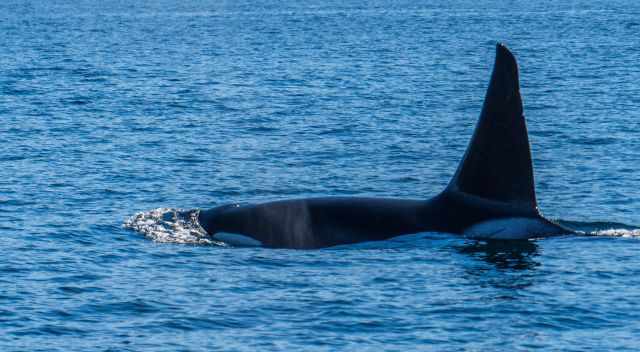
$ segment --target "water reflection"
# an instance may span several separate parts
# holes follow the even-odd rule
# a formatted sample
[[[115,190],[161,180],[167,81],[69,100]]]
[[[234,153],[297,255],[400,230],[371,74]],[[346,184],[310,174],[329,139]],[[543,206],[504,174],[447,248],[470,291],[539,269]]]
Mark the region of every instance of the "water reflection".
[[[499,269],[524,270],[529,270],[534,269],[541,264],[535,260],[539,253],[538,246],[535,241],[523,240],[492,240],[488,241],[478,241],[468,242],[455,248],[459,253],[480,259]]]
[[[539,254],[538,245],[533,241],[524,240],[520,241],[504,241],[494,240],[490,241],[471,241],[454,247],[457,252],[472,258],[471,262],[467,260],[463,263],[466,278],[471,286],[479,289],[490,287],[497,289],[495,298],[506,299],[517,299],[520,291],[534,285],[538,272],[536,268],[541,265],[536,259]]]

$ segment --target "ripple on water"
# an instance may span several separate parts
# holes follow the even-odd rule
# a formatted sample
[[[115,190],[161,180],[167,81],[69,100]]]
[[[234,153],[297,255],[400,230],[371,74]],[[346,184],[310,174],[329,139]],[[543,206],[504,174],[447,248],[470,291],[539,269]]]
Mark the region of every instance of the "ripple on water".
[[[333,1],[98,1],[36,1],[0,0],[0,236],[0,352],[22,351],[369,350],[508,351],[512,350],[637,351],[640,332],[640,234],[639,161],[640,67],[637,63],[640,2],[631,0],[554,2],[516,1]],[[504,40],[517,55],[541,208],[552,217],[604,222],[567,224],[586,235],[520,242],[477,242],[445,234],[414,234],[387,241],[308,251],[218,247],[196,223],[197,211],[163,208],[171,204],[190,209],[197,206],[306,197],[354,195],[424,199],[444,189],[471,139],[494,59],[494,40]]]

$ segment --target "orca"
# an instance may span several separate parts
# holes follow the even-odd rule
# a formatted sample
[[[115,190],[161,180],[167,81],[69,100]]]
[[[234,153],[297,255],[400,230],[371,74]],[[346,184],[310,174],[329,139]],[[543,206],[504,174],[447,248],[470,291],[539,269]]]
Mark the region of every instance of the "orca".
[[[465,154],[448,186],[432,199],[423,200],[345,197],[329,197],[275,201],[259,204],[230,204],[202,211],[198,215],[198,222],[212,238],[232,244],[300,249],[313,249],[360,242],[385,240],[396,236],[424,232],[442,232],[456,234],[475,239],[498,239],[502,240],[538,238],[572,233],[572,231],[544,218],[538,210],[530,148],[519,86],[518,68],[514,55],[500,42],[496,47],[495,63],[479,119]]]

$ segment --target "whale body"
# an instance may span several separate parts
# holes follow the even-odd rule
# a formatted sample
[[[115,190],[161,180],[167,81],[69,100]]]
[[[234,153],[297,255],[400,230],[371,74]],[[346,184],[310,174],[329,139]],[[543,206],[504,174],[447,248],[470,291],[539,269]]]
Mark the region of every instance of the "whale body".
[[[330,197],[274,201],[260,204],[229,204],[200,212],[198,216],[199,223],[213,238],[236,245],[257,245],[270,247],[307,249],[362,242],[385,240],[396,236],[431,231],[457,234],[476,239],[528,239],[566,234],[572,231],[544,218],[539,212],[536,199],[531,153],[520,93],[517,63],[512,53],[502,44],[497,44],[493,72],[478,122],[465,154],[448,186],[439,194],[427,200],[345,197]]]

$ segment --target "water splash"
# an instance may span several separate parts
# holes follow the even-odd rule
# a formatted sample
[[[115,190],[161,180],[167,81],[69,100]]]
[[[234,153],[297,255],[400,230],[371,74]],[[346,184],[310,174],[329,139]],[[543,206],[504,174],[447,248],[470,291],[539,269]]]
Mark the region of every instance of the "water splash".
[[[599,221],[593,222],[587,222],[564,220],[556,220],[562,225],[574,230],[579,234],[589,236],[613,237],[632,238],[640,239],[640,228],[637,226],[614,222],[603,222]]]
[[[604,230],[600,230],[592,232],[591,235],[596,236],[618,237],[629,238],[636,238],[640,239],[640,229],[608,229]]]
[[[186,210],[175,208],[159,208],[145,212],[140,212],[125,220],[123,227],[137,231],[153,241],[164,243],[173,243],[226,246],[221,242],[213,240],[201,226],[198,221],[199,209]]]

